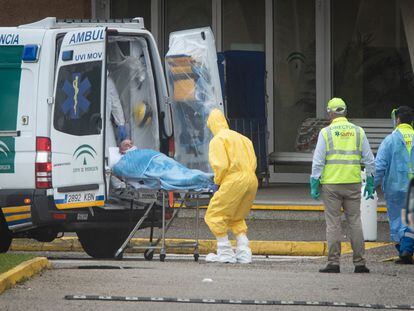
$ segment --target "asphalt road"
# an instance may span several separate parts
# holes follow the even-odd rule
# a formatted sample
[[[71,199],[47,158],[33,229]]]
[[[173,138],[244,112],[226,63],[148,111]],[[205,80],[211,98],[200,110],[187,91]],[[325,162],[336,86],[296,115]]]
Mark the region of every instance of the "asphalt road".
[[[362,275],[354,274],[350,254],[343,257],[341,268],[343,273],[334,275],[321,274],[316,271],[325,264],[325,258],[292,258],[288,257],[256,258],[255,263],[249,265],[211,264],[193,262],[190,257],[182,257],[167,256],[167,261],[163,263],[156,260],[147,262],[138,257],[127,256],[123,261],[96,261],[78,253],[70,254],[47,254],[52,257],[53,268],[17,287],[7,291],[0,296],[0,310],[7,310],[150,310],[321,310],[362,310],[353,308],[309,306],[244,306],[166,303],[158,302],[69,301],[64,299],[65,295],[85,295],[171,297],[182,298],[281,300],[330,301],[342,302],[395,304],[414,304],[412,296],[414,285],[413,266],[398,266],[391,262],[382,261],[395,253],[391,245],[387,247],[368,251],[367,258],[371,273]]]

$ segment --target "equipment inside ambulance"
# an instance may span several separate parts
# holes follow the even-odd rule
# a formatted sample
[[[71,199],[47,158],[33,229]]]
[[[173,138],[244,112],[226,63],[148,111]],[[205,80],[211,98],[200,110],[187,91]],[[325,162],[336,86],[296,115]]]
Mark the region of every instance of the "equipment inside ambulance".
[[[178,155],[187,154],[180,149],[187,142],[173,141],[180,129],[187,128],[186,119],[173,118],[179,104],[169,97],[164,71],[154,38],[145,28],[143,18],[119,21],[57,20],[51,17],[34,23],[16,27],[0,28],[0,252],[8,251],[12,238],[29,237],[42,241],[52,241],[62,232],[76,232],[85,251],[93,257],[112,257],[143,213],[144,209],[113,197],[110,168],[108,162],[109,148],[118,146],[121,140],[129,138],[142,149],[151,149],[173,156],[175,148]],[[174,47],[171,55],[187,55],[203,67],[211,82],[219,81],[218,73],[210,69],[216,58],[206,46],[214,46],[214,39],[209,28],[171,34],[170,45]],[[184,101],[195,117],[209,107],[222,108],[221,91],[218,86],[219,98],[213,103],[194,98]],[[205,133],[196,148],[202,148],[204,156],[198,156],[198,163],[208,163],[205,149],[209,142]],[[143,226],[159,225],[161,210],[156,210]],[[192,137],[201,136],[199,127],[189,127],[186,134]],[[188,156],[175,159],[189,167],[195,167]],[[203,43],[198,49],[188,50],[197,39]],[[173,75],[167,68],[167,75]]]

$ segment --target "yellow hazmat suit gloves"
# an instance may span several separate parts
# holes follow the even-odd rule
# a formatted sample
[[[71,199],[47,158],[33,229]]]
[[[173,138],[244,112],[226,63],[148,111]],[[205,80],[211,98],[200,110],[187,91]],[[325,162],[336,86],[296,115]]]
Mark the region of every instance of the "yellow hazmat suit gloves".
[[[214,173],[214,182],[220,187],[211,200],[205,216],[205,220],[211,231],[217,238],[226,236],[230,229],[234,235],[246,234],[247,230],[245,219],[250,210],[257,191],[258,183],[255,172],[256,168],[256,158],[252,142],[244,136],[234,131],[230,130],[224,115],[220,110],[215,109],[210,112],[207,124],[214,136],[209,145],[209,161]]]

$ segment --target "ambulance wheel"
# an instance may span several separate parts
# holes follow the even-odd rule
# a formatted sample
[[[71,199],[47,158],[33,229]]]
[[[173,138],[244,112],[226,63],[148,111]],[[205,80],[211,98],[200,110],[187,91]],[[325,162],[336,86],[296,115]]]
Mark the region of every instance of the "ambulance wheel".
[[[154,254],[154,250],[152,249],[146,249],[144,253],[144,256],[145,260],[150,261],[153,259]]]
[[[163,262],[165,261],[166,255],[167,254],[160,254],[160,261]]]
[[[85,252],[90,256],[97,259],[106,258],[114,258],[114,255],[121,246],[126,239],[128,235],[128,231],[123,230],[119,229],[89,229],[77,231],[78,238]]]
[[[0,253],[5,253],[9,250],[12,240],[12,234],[8,228],[7,224],[2,213],[0,211]]]

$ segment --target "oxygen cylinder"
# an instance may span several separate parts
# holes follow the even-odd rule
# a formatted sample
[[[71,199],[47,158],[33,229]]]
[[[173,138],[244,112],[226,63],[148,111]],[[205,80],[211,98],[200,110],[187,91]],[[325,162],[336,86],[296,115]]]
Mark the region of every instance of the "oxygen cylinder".
[[[374,198],[365,199],[364,195],[364,191],[366,179],[364,170],[361,174],[362,179],[361,196],[361,202],[360,206],[361,212],[361,218],[364,240],[367,241],[377,241],[377,213],[378,197],[376,191],[374,194]]]

